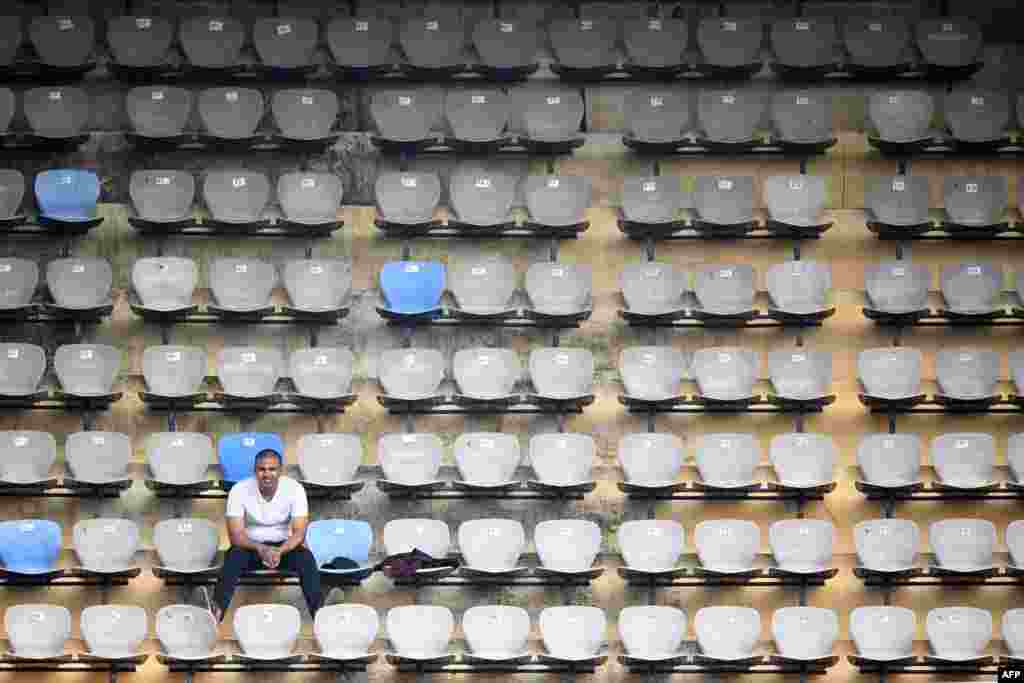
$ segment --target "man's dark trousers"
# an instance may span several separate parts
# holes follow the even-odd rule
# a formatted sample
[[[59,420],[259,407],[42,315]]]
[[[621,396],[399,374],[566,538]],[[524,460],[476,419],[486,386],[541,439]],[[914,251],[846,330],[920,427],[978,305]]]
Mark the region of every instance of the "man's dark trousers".
[[[214,601],[221,609],[222,620],[240,580],[244,573],[257,570],[266,569],[257,552],[232,546],[226,554],[214,595]],[[314,617],[323,600],[320,573],[313,555],[305,546],[300,546],[281,556],[278,570],[298,575],[303,594],[310,613]],[[264,545],[279,547],[283,543],[265,543]]]

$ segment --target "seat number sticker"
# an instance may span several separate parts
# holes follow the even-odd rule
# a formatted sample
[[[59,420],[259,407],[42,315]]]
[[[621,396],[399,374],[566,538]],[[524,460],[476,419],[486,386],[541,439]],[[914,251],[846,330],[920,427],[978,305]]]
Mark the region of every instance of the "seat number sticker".
[[[722,30],[729,32],[737,32],[737,23],[733,21],[723,21],[722,24]]]
[[[967,183],[965,186],[965,191],[968,193],[976,193],[980,190],[978,184],[974,183]]]
[[[401,176],[401,182],[402,186],[406,188],[417,188],[417,180],[415,177],[407,176]]]
[[[664,107],[664,97],[655,95],[650,97],[650,107],[654,108]]]
[[[319,355],[314,358],[314,366],[326,366],[328,361],[327,355]]]
[[[545,99],[548,105],[557,105],[561,104],[561,96],[549,96]]]
[[[398,96],[398,105],[405,107],[411,106],[413,101],[411,96]]]
[[[642,192],[648,193],[657,191],[657,183],[654,181],[645,181],[642,185]]]
[[[161,90],[151,92],[151,101],[162,101],[165,97],[165,93]]]
[[[899,96],[895,95],[891,95],[889,96],[888,97],[888,103],[891,105],[897,105],[901,102]]]
[[[208,24],[208,28],[209,32],[222,32],[224,27],[224,22],[217,20],[211,20]]]
[[[804,183],[802,180],[792,179],[789,182],[789,186],[790,190],[797,191],[801,191],[804,187]]]
[[[503,33],[512,33],[515,29],[515,25],[511,23],[503,22],[499,24],[499,31]]]
[[[68,18],[60,18],[57,23],[59,31],[66,31],[74,29],[74,23],[72,19]]]
[[[566,276],[565,269],[560,267],[552,268],[550,272],[552,277],[562,278]]]
[[[76,264],[72,266],[72,272],[78,274],[85,272],[85,268],[84,264]]]
[[[369,22],[365,21],[355,21],[355,32],[367,32],[369,29]]]
[[[894,180],[892,184],[892,190],[895,192],[901,192],[905,191],[906,187],[905,185],[905,181],[901,180]]]
[[[579,26],[581,31],[591,31],[593,28],[593,24],[592,20],[581,20]]]
[[[316,187],[316,182],[314,178],[303,178],[301,182],[301,187],[304,189],[311,189]]]
[[[256,362],[256,354],[252,352],[245,352],[241,354],[241,362],[249,364]]]
[[[733,189],[733,182],[728,179],[719,179],[717,183],[718,190],[729,191]]]
[[[476,266],[471,269],[471,274],[474,276],[483,276],[487,274],[487,269],[483,266]]]
[[[135,24],[138,30],[149,30],[152,26],[152,18],[136,18]]]
[[[404,267],[404,272],[409,273],[415,273],[419,272],[419,266],[415,264],[409,264]]]
[[[248,264],[243,263],[239,263],[235,265],[235,273],[248,273]]]
[[[48,96],[49,100],[54,101],[58,101],[62,100],[62,91],[49,91]]]
[[[547,181],[547,187],[553,189],[557,189],[560,185],[560,179],[556,178],[549,178]]]
[[[226,101],[234,103],[238,101],[239,95],[237,91],[231,91],[226,92],[225,97]]]
[[[490,178],[482,177],[484,178],[478,178],[475,183],[475,187],[479,189],[487,189],[491,188],[492,183]]]
[[[730,105],[735,104],[735,95],[721,95],[721,103]]]
[[[662,21],[658,19],[649,20],[647,25],[649,31],[662,31],[663,26],[662,25]]]
[[[436,20],[431,20],[426,22],[425,23],[425,29],[429,31],[439,31],[439,22]]]
[[[20,356],[20,350],[15,348],[13,349],[8,349],[7,354],[7,359],[18,359]]]
[[[811,28],[809,22],[803,21],[797,21],[794,25],[795,30],[800,31],[807,31]]]
[[[256,442],[255,438],[250,437],[246,437],[242,439],[243,446],[250,448],[255,446]]]
[[[477,94],[471,96],[471,103],[475,105],[487,104],[487,98],[485,95],[481,95]]]
[[[555,364],[562,365],[564,366],[569,364],[570,360],[569,356],[566,354],[559,354],[554,357]]]
[[[795,100],[796,104],[801,106],[810,104],[810,99],[805,96],[797,96]]]
[[[92,360],[94,355],[93,349],[88,349],[80,351],[79,356],[79,360]]]
[[[193,529],[193,526],[191,522],[180,522],[177,527],[178,533],[185,534],[192,533]]]
[[[167,352],[165,356],[167,362],[180,362],[182,357],[181,351],[173,351],[171,352]]]
[[[290,34],[292,31],[292,26],[289,24],[279,24],[276,28],[277,35],[282,36]]]
[[[722,269],[718,271],[718,277],[725,279],[729,279],[733,277],[734,273],[734,269],[728,268],[730,269]]]
[[[314,97],[307,95],[303,95],[300,99],[301,104],[306,105],[314,105]]]
[[[971,104],[974,106],[985,106],[985,98],[982,96],[971,96]]]
[[[968,275],[977,276],[982,275],[982,270],[980,266],[975,265],[971,266],[968,266],[966,270]]]
[[[7,273],[12,272],[12,265],[10,264],[0,264],[0,273]]]
[[[185,446],[185,440],[181,438],[176,438],[171,442],[171,446],[180,448]]]
[[[314,275],[318,275],[323,274],[324,270],[323,266],[319,265],[311,265],[310,268],[310,273]]]
[[[732,358],[731,353],[718,353],[718,361],[721,363],[726,363],[731,362]]]
[[[93,436],[92,441],[93,445],[97,446],[101,446],[105,445],[105,438],[102,436]]]
[[[877,22],[873,22],[868,24],[868,30],[872,32],[883,32],[883,25]]]
[[[15,447],[23,447],[27,445],[30,440],[26,437],[16,437],[12,440]]]

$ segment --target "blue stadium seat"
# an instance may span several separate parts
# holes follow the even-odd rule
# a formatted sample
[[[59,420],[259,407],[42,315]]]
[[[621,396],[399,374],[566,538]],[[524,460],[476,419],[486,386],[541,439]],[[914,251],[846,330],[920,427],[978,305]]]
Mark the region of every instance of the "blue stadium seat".
[[[100,189],[99,179],[93,171],[78,169],[62,169],[42,172],[36,176],[34,188],[40,213],[43,218],[67,222],[87,222],[95,219]]]
[[[16,520],[0,522],[0,558],[6,571],[20,574],[35,575],[54,572],[61,549],[61,527],[53,521],[38,519]]]
[[[284,456],[285,450],[283,441],[279,435],[274,433],[250,432],[223,435],[218,442],[218,458],[223,471],[223,480],[230,485],[253,476],[256,455],[261,451],[267,449],[272,449]]]
[[[339,519],[316,520],[308,525],[306,536],[306,544],[315,557],[316,563],[322,572],[352,576],[360,580],[368,576],[372,569],[367,567],[370,548],[373,542],[373,532],[371,527],[366,521]],[[339,556],[359,564],[358,568],[337,570],[323,567]]]
[[[422,314],[440,309],[440,302],[446,279],[446,269],[443,263],[437,262],[398,261],[383,264],[380,274],[380,286],[386,300],[389,312],[405,314]]]

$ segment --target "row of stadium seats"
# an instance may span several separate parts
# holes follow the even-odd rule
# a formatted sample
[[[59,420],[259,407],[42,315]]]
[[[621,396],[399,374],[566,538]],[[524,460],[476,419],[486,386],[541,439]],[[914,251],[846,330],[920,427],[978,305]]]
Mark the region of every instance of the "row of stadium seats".
[[[409,68],[452,74],[468,70],[471,61],[486,75],[536,70],[540,49],[548,43],[556,60],[556,70],[614,72],[620,65],[658,72],[677,72],[692,64],[755,71],[761,66],[766,22],[756,17],[707,17],[698,22],[691,56],[690,27],[680,18],[594,18],[553,20],[545,29],[532,23],[506,19],[484,19],[472,27],[473,57],[467,51],[467,25],[453,17],[409,18],[396,25],[384,17],[343,17],[332,20],[322,32],[336,66],[377,70],[404,62]],[[822,75],[847,63],[855,73],[888,75],[893,69],[908,71],[918,63],[943,67],[970,67],[980,62],[983,43],[980,26],[968,18],[923,19],[913,27],[899,16],[849,17],[840,28],[833,17],[808,17],[775,20],[767,33],[781,72],[820,70]],[[262,68],[313,71],[315,54],[321,42],[321,27],[311,18],[266,18],[253,21],[251,37],[246,21],[224,16],[187,18],[176,27],[163,17],[123,16],[109,21],[105,38],[116,65],[132,68],[171,67],[173,45],[179,45],[190,67],[241,72],[243,48],[252,43]],[[84,68],[96,63],[97,32],[93,20],[83,16],[40,16],[30,20],[27,35],[43,66]],[[21,19],[9,16],[0,26],[5,50],[0,55],[0,65],[13,62],[23,41]]]

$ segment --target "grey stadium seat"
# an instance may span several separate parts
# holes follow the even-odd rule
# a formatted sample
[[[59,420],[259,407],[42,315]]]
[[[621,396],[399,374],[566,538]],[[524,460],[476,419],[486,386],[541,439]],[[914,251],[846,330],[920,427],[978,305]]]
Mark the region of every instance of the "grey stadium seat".
[[[54,86],[29,89],[24,92],[22,98],[24,113],[33,134],[43,138],[72,138],[82,134],[89,120],[91,108],[90,97],[84,90],[74,87]]]
[[[752,176],[701,176],[696,179],[695,203],[699,221],[708,224],[713,228],[720,226],[726,227],[750,223],[754,218],[754,180]]]
[[[144,379],[149,393],[164,397],[182,397],[191,396],[202,392],[202,385],[207,372],[207,361],[205,349],[188,346],[165,345],[145,348],[142,361]]]
[[[380,624],[377,611],[366,604],[335,604],[323,607],[316,614],[313,629],[320,651],[313,656],[320,658],[343,661],[350,660],[362,660],[370,657],[369,648],[376,639]]]
[[[96,28],[92,19],[87,16],[65,16],[46,15],[33,17],[28,25],[28,36],[42,64],[49,67],[72,68],[87,66],[94,58],[94,51],[96,36]]]
[[[549,38],[559,69],[566,69],[570,72],[579,70],[594,73],[605,73],[614,70],[617,61],[616,46],[618,41],[619,25],[613,18],[600,18],[566,19],[555,19],[548,24]]]
[[[191,91],[183,88],[163,85],[134,87],[125,94],[125,104],[128,117],[135,134],[147,138],[175,138],[183,135],[191,117],[194,98]]]
[[[127,519],[104,518],[82,519],[74,525],[72,535],[74,548],[83,569],[89,572],[103,574],[119,573],[136,567],[135,554],[141,547],[140,531],[136,523]]]
[[[25,484],[54,482],[57,481],[48,475],[57,458],[57,448],[55,439],[50,433],[39,431],[0,431],[0,482],[7,484]]]
[[[443,356],[439,350],[410,348],[382,351],[378,361],[378,378],[386,394],[390,397],[405,400],[419,400],[436,396],[444,376],[445,364]]]
[[[409,143],[416,143],[432,138],[431,131],[441,119],[443,104],[440,93],[430,88],[409,88],[400,90],[381,90],[373,93],[370,104],[370,113],[377,132],[382,139],[392,142]]]
[[[326,140],[331,136],[339,113],[339,102],[336,94],[330,90],[320,89],[287,89],[277,91],[271,99],[271,113],[282,137],[288,140],[309,141]]]
[[[702,349],[695,351],[692,362],[693,371],[703,398],[718,401],[738,401],[753,398],[753,386],[757,378],[758,367],[758,359],[755,352],[737,348],[719,347]]]
[[[828,397],[832,378],[832,355],[828,352],[817,352],[798,349],[794,351],[769,351],[768,356],[768,366],[770,379],[777,395],[783,399],[794,400],[813,400]]]
[[[681,648],[686,634],[686,612],[676,607],[649,605],[626,607],[620,612],[618,620],[618,630],[625,650],[629,658],[643,662],[656,662],[676,660],[686,655]]]
[[[522,366],[515,351],[510,349],[482,348],[460,349],[453,358],[453,373],[460,395],[470,398],[484,400],[498,400],[510,398],[514,393],[516,386],[522,375]]]
[[[170,658],[182,660],[202,660],[214,656],[218,636],[216,623],[211,612],[203,608],[182,604],[173,604],[161,608],[157,613],[155,619],[155,628],[156,634],[165,655]]]
[[[933,658],[948,662],[963,663],[983,658],[993,634],[993,619],[990,611],[976,607],[956,606],[929,610],[926,619],[925,629],[930,645]]]
[[[215,258],[211,264],[210,271],[210,282],[214,301],[219,308],[239,312],[259,311],[269,307],[271,294],[277,283],[277,272],[273,264],[254,258]]]
[[[694,544],[703,570],[721,574],[735,574],[749,572],[754,569],[754,562],[759,550],[761,533],[757,524],[747,520],[731,519],[703,520],[694,529]]]
[[[920,350],[904,347],[892,347],[862,350],[858,356],[858,376],[868,397],[887,400],[906,400],[922,395],[921,376],[923,359]]]
[[[461,434],[456,440],[452,451],[463,483],[470,486],[485,487],[501,487],[519,483],[515,475],[520,462],[521,454],[518,439],[515,435],[505,434],[498,432],[476,432]]]
[[[265,102],[261,92],[252,88],[221,87],[204,89],[198,97],[198,108],[200,120],[206,133],[214,138],[225,140],[247,140],[253,137],[264,113]]]
[[[380,219],[390,223],[411,225],[428,223],[433,220],[434,211],[440,202],[441,186],[438,176],[434,173],[398,172],[389,172],[378,175],[374,185],[375,200],[379,211]]]
[[[829,15],[824,17],[803,17],[778,19],[772,23],[769,30],[771,44],[776,60],[772,68],[782,67],[783,72],[790,71],[795,75],[804,75],[817,74],[822,76],[835,65],[838,34],[835,19]]]
[[[829,310],[828,297],[831,286],[831,272],[828,265],[815,261],[806,261],[800,260],[776,264],[769,269],[766,278],[773,309],[787,314],[804,315],[817,314]]]
[[[681,313],[685,310],[684,296],[687,286],[687,273],[677,269],[670,263],[658,262],[638,262],[626,266],[620,275],[620,285],[628,311],[632,314],[652,316],[658,316]]]
[[[513,223],[512,208],[516,201],[517,178],[512,175],[498,171],[492,171],[476,164],[462,164],[452,174],[449,183],[449,191],[451,207],[455,216],[450,218],[448,223],[457,222],[473,226],[489,227]]]
[[[47,361],[46,354],[43,348],[35,345],[22,343],[1,343],[0,348],[0,396],[30,396],[36,394],[39,390],[39,386],[47,367]]]
[[[966,17],[923,18],[916,26],[916,42],[927,67],[943,67],[953,69],[968,67],[979,67],[982,61],[983,37],[981,28],[976,21]]]
[[[72,258],[54,259],[47,264],[46,279],[49,290],[57,307],[74,310],[83,310],[97,308],[110,304],[113,275],[109,262],[99,258]]]
[[[884,662],[912,658],[914,641],[917,630],[916,618],[913,611],[906,607],[887,606],[864,606],[855,608],[850,612],[849,625],[850,634],[856,646],[859,656],[865,659]]]
[[[623,179],[622,203],[621,210],[625,222],[655,225],[671,224],[679,219],[678,214],[679,210],[689,203],[689,197],[682,191],[680,178],[676,176],[647,176],[639,177],[634,176]]]
[[[898,73],[906,69],[909,61],[910,33],[904,18],[895,16],[851,17],[846,20],[842,29],[845,48],[849,55],[849,66],[854,72],[877,73],[893,72]]]
[[[130,183],[129,192],[138,217],[148,222],[159,223],[179,223],[192,220],[195,194],[195,181],[190,172],[172,170],[140,170],[132,173]]]
[[[301,631],[301,616],[299,610],[294,606],[282,604],[257,604],[240,607],[234,612],[233,629],[242,651],[242,658],[266,661],[289,658],[292,654]]]
[[[284,367],[284,357],[278,350],[253,347],[227,347],[218,352],[217,365],[218,376],[226,394],[246,398],[259,398],[272,395]]]
[[[680,350],[666,346],[636,346],[623,349],[619,357],[619,368],[626,394],[629,398],[650,401],[660,401],[677,398],[682,394],[681,382],[686,372],[686,358]]]
[[[590,179],[584,176],[528,176],[523,186],[530,222],[547,227],[562,227],[579,225],[586,222],[586,209],[590,206],[592,189]]]
[[[698,268],[695,278],[695,292],[700,310],[706,314],[722,316],[733,316],[746,314],[753,310],[755,273],[750,265],[703,265]]]
[[[617,455],[624,472],[626,481],[631,485],[648,488],[661,488],[673,485],[679,474],[685,458],[683,442],[677,435],[665,433],[632,433],[622,437],[618,444]]]
[[[209,468],[214,462],[214,449],[212,440],[207,434],[183,432],[151,433],[147,438],[145,446],[146,461],[156,483],[180,486],[185,486],[207,482]]]
[[[505,75],[509,77],[525,74],[537,69],[537,54],[542,41],[541,35],[536,26],[527,21],[517,21],[513,19],[489,19],[485,18],[476,23],[472,33],[472,40],[485,70],[497,76]]]
[[[934,102],[930,94],[924,91],[901,91],[894,90],[873,93],[869,98],[868,105],[869,117],[881,141],[891,143],[915,143],[931,138],[930,122],[934,111]]]
[[[506,139],[509,108],[508,96],[497,88],[474,88],[472,89],[453,89],[446,92],[444,105],[445,117],[455,139],[460,142],[477,143],[496,143]]]
[[[834,480],[834,472],[839,456],[839,452],[832,438],[824,434],[790,433],[777,435],[771,439],[769,450],[769,458],[776,472],[780,484],[787,487],[798,488],[812,488],[828,484]]]
[[[946,94],[944,105],[944,117],[952,135],[957,142],[972,143],[982,143],[1002,141],[1007,138],[1007,131],[1011,118],[1011,103],[1009,95],[1003,92],[970,88],[962,88]]]
[[[1000,371],[1000,356],[997,352],[966,348],[941,350],[935,355],[936,377],[941,393],[945,397],[961,400],[987,400],[999,395],[997,388]]]
[[[465,40],[464,26],[458,18],[440,18],[428,16],[407,18],[399,27],[399,42],[410,65],[418,69],[452,71],[461,71],[464,67],[463,47]]]
[[[622,22],[624,43],[626,55],[626,69],[651,70],[658,72],[679,69],[684,66],[684,54],[688,48],[689,28],[684,20],[673,18],[627,18]]]
[[[702,90],[698,95],[698,124],[702,133],[701,138],[705,143],[734,145],[739,144],[752,144],[755,140],[755,133],[764,113],[764,103],[760,94],[755,91],[748,90]]]
[[[590,310],[592,306],[591,296],[592,274],[589,266],[546,262],[532,264],[527,271],[525,278],[525,289],[530,302],[530,310],[536,313],[555,316],[580,314]]]
[[[754,655],[754,648],[760,640],[761,630],[761,618],[758,610],[748,607],[712,606],[699,609],[694,618],[694,630],[702,656],[714,660],[727,662],[747,659]]]
[[[835,139],[833,132],[833,108],[830,96],[813,90],[791,91],[779,91],[772,96],[770,113],[775,135],[781,142],[800,145],[814,145],[831,144]]]
[[[291,377],[300,395],[317,399],[332,399],[352,394],[351,383],[355,360],[351,350],[340,348],[315,347],[317,348],[301,349],[292,352],[289,361]]]
[[[203,180],[203,195],[213,220],[227,223],[240,224],[260,222],[270,197],[270,186],[267,177],[261,173],[238,170],[208,171]]]
[[[994,469],[996,454],[995,440],[991,434],[983,433],[946,433],[933,438],[931,445],[931,459],[940,481],[943,485],[964,489],[991,487],[994,483]]]
[[[960,226],[994,227],[1006,225],[1005,213],[1008,207],[1009,199],[1007,180],[1004,176],[946,176],[943,181],[944,206],[950,222]]]
[[[114,61],[118,66],[140,68],[155,68],[167,65],[171,46],[174,39],[174,26],[167,18],[150,16],[119,16],[109,20],[107,24],[106,39]]]
[[[463,556],[466,567],[474,571],[495,574],[515,572],[521,568],[517,563],[526,545],[525,531],[520,521],[509,519],[473,519],[462,522],[459,526],[457,534],[459,548]]]
[[[111,346],[90,344],[73,344],[58,347],[54,359],[54,368],[64,392],[71,395],[88,396],[103,396],[110,395],[121,366],[121,350]]]
[[[892,177],[883,177],[870,179],[865,198],[868,210],[868,220],[890,225],[911,227],[930,223],[928,198],[929,200],[928,179],[923,176],[914,176],[899,175]]]
[[[292,69],[311,68],[319,37],[319,25],[311,18],[290,17],[285,15],[280,17],[259,19],[253,23],[253,44],[260,59],[265,66],[275,69]]]
[[[468,646],[468,650],[465,655],[469,661],[497,662],[512,661],[530,657],[527,647],[530,630],[530,615],[524,608],[507,605],[477,605],[465,611],[462,616],[462,627]]]
[[[213,523],[203,518],[163,519],[154,526],[153,541],[159,560],[158,568],[176,573],[198,573],[208,571],[213,567],[219,544],[219,530]]]
[[[920,437],[915,434],[898,434],[869,434],[862,439],[857,449],[857,461],[865,482],[873,486],[886,487],[901,487],[919,483],[923,448]]]
[[[178,39],[184,53],[190,63],[195,67],[206,69],[231,69],[238,64],[241,51],[246,41],[246,27],[240,20],[222,16],[198,16],[181,21],[179,28]]]
[[[659,144],[681,144],[691,125],[691,110],[688,92],[662,88],[638,88],[628,94],[625,101],[626,143],[633,142]]]
[[[418,548],[435,558],[443,558],[447,556],[451,545],[450,531],[446,522],[437,519],[427,518],[404,518],[389,521],[384,527],[382,537],[385,553],[389,556],[411,551]],[[425,569],[420,572],[429,572],[438,570]]]
[[[302,481],[322,486],[331,486],[350,483],[354,480],[357,470],[363,459],[363,448],[360,436],[356,434],[347,434],[305,434],[299,439],[297,460]]]
[[[592,571],[594,562],[600,550],[602,542],[602,533],[600,528],[595,522],[582,519],[562,519],[541,521],[534,528],[534,543],[544,571],[564,574],[578,574]]]
[[[544,399],[567,400],[582,398],[592,394],[593,384],[594,359],[592,353],[585,349],[551,348],[539,348],[531,351],[529,361],[530,375],[537,394]]]
[[[943,266],[940,275],[940,282],[943,298],[949,311],[956,314],[981,315],[989,314],[1001,309],[1001,302],[1003,273],[1000,265],[982,262],[973,262]]]
[[[308,260],[288,260],[284,266],[283,280],[291,307],[299,311],[313,313],[336,311],[344,308],[351,290],[351,263],[342,259],[312,259]]]
[[[9,220],[19,218],[22,214],[22,203],[25,192],[25,179],[21,172],[13,169],[1,169],[0,174],[0,220]]]
[[[790,176],[770,176],[765,179],[763,193],[770,220],[790,226],[803,227],[812,227],[824,224],[822,213],[827,199],[826,179],[820,176],[792,175]]]
[[[914,521],[903,519],[884,518],[859,522],[854,528],[854,540],[859,565],[869,571],[890,573],[907,571],[914,568],[920,544],[920,530]]]
[[[839,626],[837,614],[834,610],[814,607],[787,607],[775,610],[772,617],[772,633],[779,655],[787,659],[804,660],[813,660],[828,657],[832,654],[833,646],[839,635]]]
[[[34,659],[60,658],[66,654],[65,645],[71,634],[71,614],[65,606],[46,604],[21,604],[11,606],[6,609],[4,617],[4,625],[12,655],[16,657]]]
[[[674,520],[632,520],[621,524],[616,533],[616,540],[624,561],[629,569],[648,574],[664,573],[673,571],[684,547],[684,527]]]
[[[130,438],[123,433],[90,431],[70,434],[66,440],[64,450],[65,460],[74,479],[89,484],[105,484],[130,480],[128,469],[133,453]]]
[[[386,633],[397,657],[413,660],[447,660],[449,656],[448,646],[454,630],[454,616],[449,608],[437,605],[409,605],[389,609],[386,618]]]
[[[198,268],[193,260],[179,257],[151,257],[137,260],[132,269],[132,285],[142,304],[147,309],[159,311],[179,311],[192,308],[192,297],[198,281]]]
[[[338,17],[332,20],[327,27],[327,43],[334,61],[341,67],[363,67],[372,68],[389,67],[393,62],[391,47],[395,37],[393,24],[390,19],[382,16],[360,16],[356,17]]]
[[[515,311],[512,301],[515,291],[518,277],[514,265],[503,256],[493,255],[458,261],[450,267],[448,275],[448,286],[455,299],[457,311],[473,315],[484,315],[509,314]]]
[[[886,313],[899,314],[923,311],[928,309],[928,291],[931,281],[931,274],[926,266],[906,261],[899,260],[883,262],[875,266],[865,267],[865,286],[870,308]]]
[[[338,223],[338,213],[344,192],[342,181],[337,175],[330,173],[302,172],[285,173],[279,177],[277,185],[277,197],[287,222],[313,226]]]
[[[146,610],[139,606],[116,604],[112,605],[96,605],[85,608],[80,615],[82,635],[89,649],[88,656],[112,660],[133,659],[140,655],[139,649],[148,634],[148,620]]]
[[[701,20],[698,26],[697,41],[705,62],[710,66],[727,71],[736,70],[752,73],[760,68],[760,50],[764,35],[764,28],[759,17],[709,17]]]
[[[697,437],[695,453],[695,462],[704,485],[719,488],[729,488],[748,487],[754,483],[755,471],[761,460],[761,447],[752,434],[736,433],[716,433]]]
[[[966,519],[953,518],[936,521],[929,525],[929,541],[936,556],[938,567],[955,572],[966,573],[989,569],[993,567],[993,553],[996,542],[996,529],[993,523],[984,519]]]
[[[531,438],[529,458],[539,481],[549,486],[564,487],[588,483],[592,480],[591,475],[596,449],[593,437],[583,434],[552,433],[535,435]]]
[[[584,114],[584,103],[579,90],[562,88],[551,88],[542,90],[526,89],[517,93],[517,100],[522,108],[522,123],[529,141],[549,143],[564,143],[577,139]]]
[[[0,309],[9,311],[26,308],[32,304],[39,282],[39,268],[34,261],[18,258],[0,258]]]

